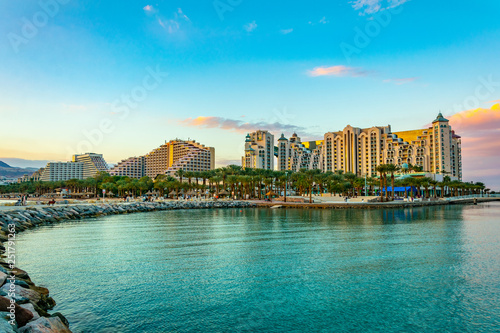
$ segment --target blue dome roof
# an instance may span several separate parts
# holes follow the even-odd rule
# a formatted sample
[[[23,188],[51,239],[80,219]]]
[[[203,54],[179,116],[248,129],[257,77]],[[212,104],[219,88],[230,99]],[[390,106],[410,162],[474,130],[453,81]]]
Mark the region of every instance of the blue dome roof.
[[[433,123],[436,122],[448,122],[449,120],[443,117],[442,113],[440,111],[437,117],[433,122]]]

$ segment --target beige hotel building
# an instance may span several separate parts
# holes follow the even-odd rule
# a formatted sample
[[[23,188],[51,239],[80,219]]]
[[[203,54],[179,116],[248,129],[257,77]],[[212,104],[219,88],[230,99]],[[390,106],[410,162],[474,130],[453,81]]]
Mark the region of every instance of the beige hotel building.
[[[215,169],[215,149],[212,147],[207,147],[193,140],[186,141],[177,139],[165,143],[144,156],[136,157],[131,157],[120,162],[108,172],[112,175],[127,176],[133,178],[139,178],[146,176],[154,179],[156,176],[166,174],[174,176],[176,171],[180,169],[187,171],[206,171]]]
[[[274,158],[275,154],[274,141],[274,136],[267,131],[259,130],[255,132],[247,134],[245,141],[245,154],[242,158],[242,164],[243,168],[253,168],[274,170]]]
[[[432,173],[445,173],[457,179],[462,180],[461,139],[452,129],[448,121],[440,112],[429,128],[406,131],[392,132],[390,125],[381,127],[362,128],[347,126],[342,131],[325,133],[323,140],[315,141],[301,142],[295,133],[289,140],[282,135],[278,142],[275,154],[278,160],[278,170],[320,169],[325,172],[341,170],[354,173],[360,176],[377,176],[376,167],[381,164],[391,164],[402,165],[406,163],[421,166],[423,170]],[[261,141],[259,145],[260,151],[267,152],[270,148]],[[245,157],[249,153],[245,151]]]

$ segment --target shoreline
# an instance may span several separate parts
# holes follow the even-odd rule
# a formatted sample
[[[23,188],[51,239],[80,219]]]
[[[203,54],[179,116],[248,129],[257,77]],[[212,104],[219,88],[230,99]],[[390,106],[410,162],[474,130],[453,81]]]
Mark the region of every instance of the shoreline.
[[[447,200],[426,201],[408,202],[395,201],[387,202],[353,202],[307,203],[291,202],[275,201],[271,202],[265,201],[251,201],[259,207],[266,208],[292,208],[315,209],[395,209],[421,207],[434,206],[454,205],[459,204],[474,204],[474,199],[478,203],[500,201],[500,197],[480,197],[478,198],[467,198]]]

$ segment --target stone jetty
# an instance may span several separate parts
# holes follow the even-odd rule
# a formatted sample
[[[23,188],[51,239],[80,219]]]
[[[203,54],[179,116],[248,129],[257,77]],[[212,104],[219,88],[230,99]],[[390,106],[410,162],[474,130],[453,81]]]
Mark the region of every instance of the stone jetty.
[[[0,332],[35,333],[71,333],[68,321],[61,313],[47,313],[57,304],[49,295],[49,290],[43,287],[37,286],[31,281],[28,273],[12,264],[12,255],[15,245],[15,235],[22,231],[44,225],[63,222],[69,220],[95,217],[107,215],[181,209],[243,208],[256,207],[255,203],[240,201],[167,201],[163,202],[144,202],[70,205],[35,208],[16,209],[5,211],[0,211],[0,243],[0,251],[2,255],[0,261]]]

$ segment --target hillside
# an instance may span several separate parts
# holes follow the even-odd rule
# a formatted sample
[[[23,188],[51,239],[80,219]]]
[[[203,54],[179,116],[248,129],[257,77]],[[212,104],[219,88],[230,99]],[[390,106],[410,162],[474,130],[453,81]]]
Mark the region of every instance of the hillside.
[[[23,176],[25,174],[31,174],[39,169],[33,168],[22,168],[12,167],[5,163],[1,161],[0,162],[0,176],[3,176],[9,178],[15,178]]]

